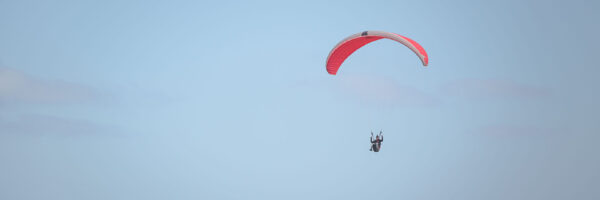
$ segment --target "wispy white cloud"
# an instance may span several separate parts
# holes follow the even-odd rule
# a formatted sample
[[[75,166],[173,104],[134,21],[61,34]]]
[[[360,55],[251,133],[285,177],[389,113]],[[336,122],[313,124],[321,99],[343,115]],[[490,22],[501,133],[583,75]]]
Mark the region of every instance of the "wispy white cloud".
[[[450,82],[447,84],[441,87],[441,89],[446,95],[476,98],[536,98],[545,97],[550,95],[549,89],[545,88],[521,84],[512,81],[504,80],[476,79],[463,79]]]
[[[440,102],[438,99],[414,87],[400,84],[396,81],[390,78],[382,77],[376,77],[364,75],[356,76],[358,75],[347,75],[339,78],[339,85],[343,91],[360,100],[378,104],[380,105],[401,106],[432,106]]]
[[[96,89],[79,84],[58,80],[49,80],[32,76],[25,73],[19,70],[11,68],[0,67],[0,103],[2,110],[7,111],[0,114],[0,133],[7,134],[15,134],[38,135],[42,134],[65,135],[76,135],[105,132],[106,126],[102,126],[90,121],[76,117],[74,118],[66,118],[51,114],[39,114],[35,108],[45,107],[49,108],[53,108],[59,105],[66,105],[90,102],[96,100],[100,97],[100,93]],[[36,105],[31,109],[31,105]]]
[[[489,135],[502,136],[546,136],[553,135],[557,134],[561,132],[569,132],[563,127],[542,126],[530,124],[520,124],[500,123],[495,124],[491,124],[482,126],[473,131],[477,134]]]
[[[43,104],[66,103],[75,103],[87,101],[96,98],[98,95],[97,91],[89,87],[73,83],[57,80],[46,80],[28,75],[16,69],[0,67],[0,103],[36,103]]]
[[[89,121],[83,120],[68,119],[54,116],[44,115],[30,114],[28,115],[24,115],[14,118],[0,118],[0,133],[9,134],[33,134],[37,135],[44,134],[77,135],[81,135],[97,133],[103,130],[103,127]]]

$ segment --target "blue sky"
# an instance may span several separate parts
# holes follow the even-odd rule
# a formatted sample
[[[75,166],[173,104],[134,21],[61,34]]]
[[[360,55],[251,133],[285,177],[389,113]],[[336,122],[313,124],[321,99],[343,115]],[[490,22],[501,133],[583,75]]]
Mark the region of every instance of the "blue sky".
[[[595,54],[599,52],[598,3],[586,1],[326,1],[259,1],[247,2],[225,1],[0,1],[0,199],[440,199],[599,199],[600,180],[598,107],[600,85]],[[402,34],[420,43],[430,55],[430,64],[426,69],[409,49],[391,40],[381,40],[364,47],[347,59],[336,76],[327,75],[324,62],[332,47],[345,37],[365,30],[383,30]],[[385,130],[385,139],[381,153],[368,152],[369,131]]]

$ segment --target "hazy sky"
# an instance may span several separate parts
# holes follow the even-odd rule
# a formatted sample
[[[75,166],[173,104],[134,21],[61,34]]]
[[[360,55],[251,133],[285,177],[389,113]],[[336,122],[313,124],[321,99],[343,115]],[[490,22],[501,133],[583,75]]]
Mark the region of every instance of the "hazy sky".
[[[596,55],[600,50],[599,3],[592,1],[300,1],[56,1],[0,0],[0,199],[321,199],[457,199],[464,200],[545,199],[600,199],[600,175],[599,68]],[[382,30],[402,34],[420,43],[430,55],[430,64],[426,69],[409,49],[391,40],[380,40],[364,47],[347,59],[336,76],[327,75],[324,62],[332,47],[345,37],[365,30]],[[368,152],[370,131],[382,130],[386,138],[380,153]]]

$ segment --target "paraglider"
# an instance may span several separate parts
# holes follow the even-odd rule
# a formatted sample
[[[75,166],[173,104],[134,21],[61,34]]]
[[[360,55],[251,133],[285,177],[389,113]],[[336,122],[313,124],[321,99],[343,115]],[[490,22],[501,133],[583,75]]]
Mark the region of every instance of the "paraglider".
[[[416,54],[422,62],[424,66],[428,66],[428,56],[426,52],[422,46],[413,40],[409,38],[393,33],[382,31],[363,31],[363,32],[352,35],[346,38],[337,44],[330,52],[326,62],[326,68],[328,73],[332,75],[336,75],[342,63],[354,52],[358,49],[365,45],[377,40],[385,38],[396,41],[406,46]]]
[[[427,53],[421,45],[410,38],[394,33],[382,31],[364,31],[352,35],[339,42],[330,52],[326,61],[326,70],[331,75],[336,75],[340,67],[345,60],[358,49],[370,43],[384,38],[396,41],[406,46],[418,56],[424,66],[427,66],[429,61]],[[371,132],[371,140],[370,138],[371,146],[370,151],[379,152],[381,148],[381,144],[383,140],[382,130],[373,141],[373,132]]]
[[[371,130],[371,136],[370,140],[371,142],[371,146],[370,151],[379,152],[379,151],[381,148],[381,144],[383,141],[383,135],[382,131],[377,135],[375,140],[373,140],[373,133]]]

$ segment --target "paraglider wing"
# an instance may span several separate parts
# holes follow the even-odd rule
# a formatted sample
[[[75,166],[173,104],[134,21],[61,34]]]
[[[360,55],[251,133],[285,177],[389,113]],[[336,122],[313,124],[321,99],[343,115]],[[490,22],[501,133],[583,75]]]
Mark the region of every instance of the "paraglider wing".
[[[385,38],[393,40],[398,42],[406,46],[414,52],[421,60],[424,66],[428,66],[428,58],[427,54],[422,46],[409,38],[393,33],[381,31],[366,31],[349,36],[336,45],[331,51],[327,59],[326,66],[328,73],[335,76],[339,68],[346,58],[347,58],[354,52],[358,49],[367,44],[380,39]]]

